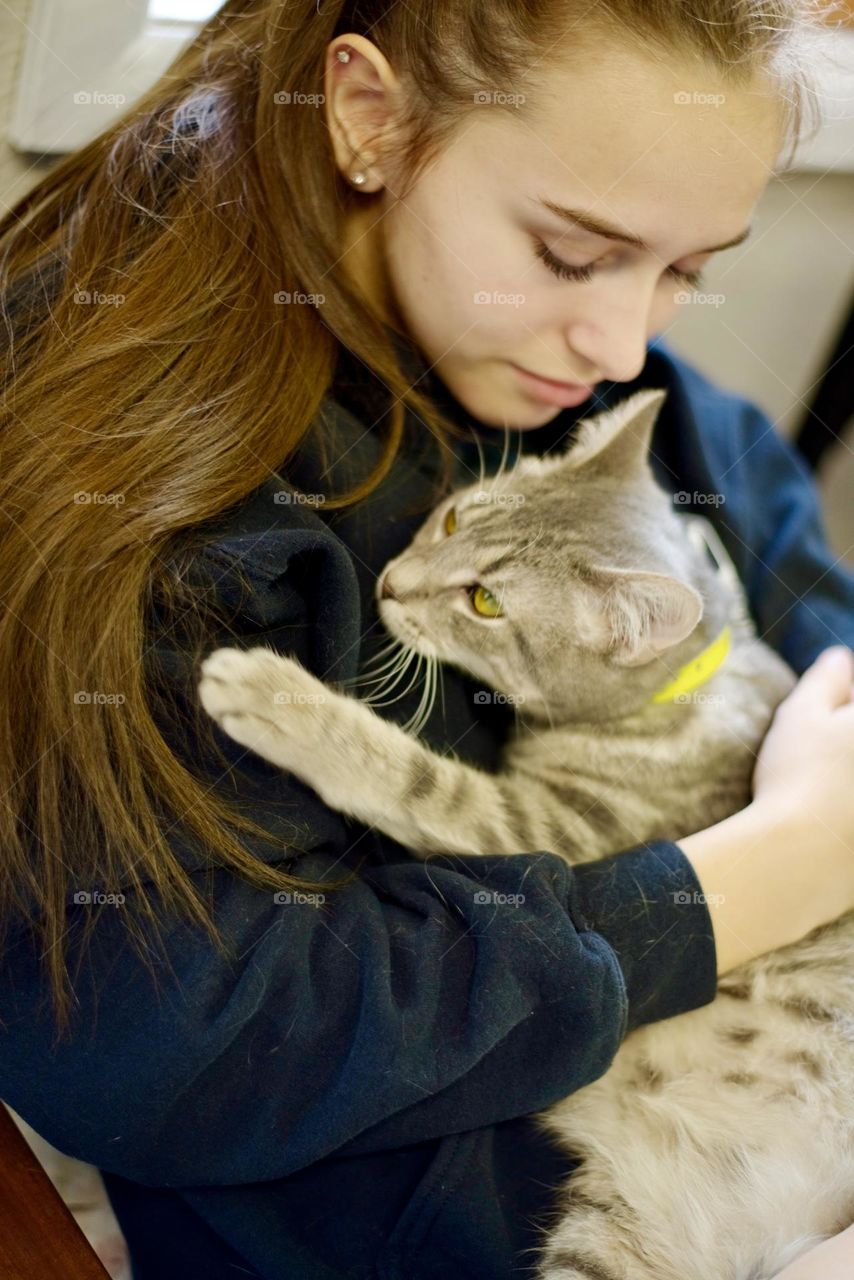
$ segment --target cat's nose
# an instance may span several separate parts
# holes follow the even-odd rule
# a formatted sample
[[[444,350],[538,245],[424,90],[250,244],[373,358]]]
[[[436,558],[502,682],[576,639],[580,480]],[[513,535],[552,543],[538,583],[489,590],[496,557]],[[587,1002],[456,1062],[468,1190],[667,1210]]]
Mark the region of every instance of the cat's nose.
[[[381,581],[380,588],[380,598],[383,599],[389,598],[397,600],[398,598],[391,586],[389,580],[389,575],[385,574]]]

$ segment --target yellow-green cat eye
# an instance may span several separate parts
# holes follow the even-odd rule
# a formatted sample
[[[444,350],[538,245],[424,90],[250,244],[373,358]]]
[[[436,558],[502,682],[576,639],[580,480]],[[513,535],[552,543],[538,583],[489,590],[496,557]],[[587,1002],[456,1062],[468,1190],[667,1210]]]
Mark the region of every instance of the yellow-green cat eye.
[[[497,599],[489,590],[482,586],[477,586],[472,593],[472,602],[476,611],[483,616],[492,617],[501,616],[502,611],[500,603]]]
[[[446,514],[444,520],[444,530],[446,534],[451,534],[455,532],[457,527],[457,521],[455,508],[451,507]]]

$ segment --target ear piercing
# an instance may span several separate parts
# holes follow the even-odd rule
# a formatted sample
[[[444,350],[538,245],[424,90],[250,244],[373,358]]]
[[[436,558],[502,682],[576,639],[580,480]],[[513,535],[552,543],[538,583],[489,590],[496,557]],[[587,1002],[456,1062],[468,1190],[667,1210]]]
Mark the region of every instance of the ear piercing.
[[[366,174],[361,170],[355,170],[350,176],[351,180],[354,185],[361,186],[366,182]],[[343,63],[349,63],[351,59],[351,51],[345,48],[339,48],[336,53],[338,60]]]

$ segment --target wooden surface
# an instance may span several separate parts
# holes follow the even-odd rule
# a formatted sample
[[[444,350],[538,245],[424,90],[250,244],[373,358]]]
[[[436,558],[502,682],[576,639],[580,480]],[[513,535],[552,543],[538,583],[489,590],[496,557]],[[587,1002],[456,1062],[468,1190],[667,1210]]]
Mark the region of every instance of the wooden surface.
[[[854,26],[854,0],[837,0],[838,6],[838,10],[830,16],[830,22],[832,26],[837,22],[841,22],[843,25]]]
[[[4,1280],[110,1280],[107,1273],[5,1107],[0,1104],[0,1277]]]

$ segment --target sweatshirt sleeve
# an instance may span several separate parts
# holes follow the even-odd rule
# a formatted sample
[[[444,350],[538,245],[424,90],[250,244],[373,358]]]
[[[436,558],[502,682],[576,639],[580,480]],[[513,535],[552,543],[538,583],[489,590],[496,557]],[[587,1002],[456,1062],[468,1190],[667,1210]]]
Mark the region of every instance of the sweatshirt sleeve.
[[[242,800],[275,835],[252,852],[305,880],[337,879],[367,849],[370,855],[351,884],[316,898],[295,894],[280,900],[223,869],[210,870],[186,847],[175,848],[212,908],[229,953],[221,956],[199,926],[163,917],[166,963],[159,961],[157,988],[128,941],[128,917],[139,909],[130,889],[121,905],[103,907],[78,971],[77,948],[87,904],[68,904],[69,971],[76,974],[73,1036],[55,1043],[35,941],[25,929],[14,935],[0,968],[0,1095],[56,1148],[121,1176],[151,1186],[217,1185],[278,1179],[327,1157],[391,1149],[533,1113],[603,1075],[629,1027],[698,1007],[716,994],[716,962],[710,919],[691,865],[677,845],[661,840],[576,869],[550,851],[470,858],[450,852],[424,861],[329,810],[301,783],[220,734],[229,769],[210,757],[201,736],[179,741],[206,783]],[[325,624],[309,593],[328,584],[336,554],[313,533],[299,544],[299,574],[283,572],[280,557],[263,572],[269,590],[255,590],[234,643],[265,641],[311,661]],[[162,642],[157,648],[160,675],[182,689],[194,674],[188,655]],[[353,609],[339,562],[342,609]],[[301,836],[290,847],[281,837],[296,826]]]
[[[662,842],[633,852],[601,874],[581,876],[553,853],[471,858],[448,856],[363,869],[359,879],[321,904],[296,899],[286,904],[220,870],[212,876],[215,913],[234,958],[222,961],[197,926],[173,925],[167,935],[168,961],[155,990],[126,940],[126,916],[134,902],[104,911],[78,977],[75,1036],[53,1047],[49,1021],[41,1008],[37,950],[25,934],[7,955],[0,976],[0,1076],[3,1098],[55,1147],[99,1167],[149,1185],[212,1185],[277,1179],[328,1156],[389,1149],[531,1113],[568,1095],[605,1073],[625,1033],[628,1016],[667,1016],[714,998],[714,951],[689,865],[676,847]],[[315,879],[340,871],[333,856],[317,853],[299,859],[297,874]],[[69,908],[69,937],[74,947],[82,908]]]

